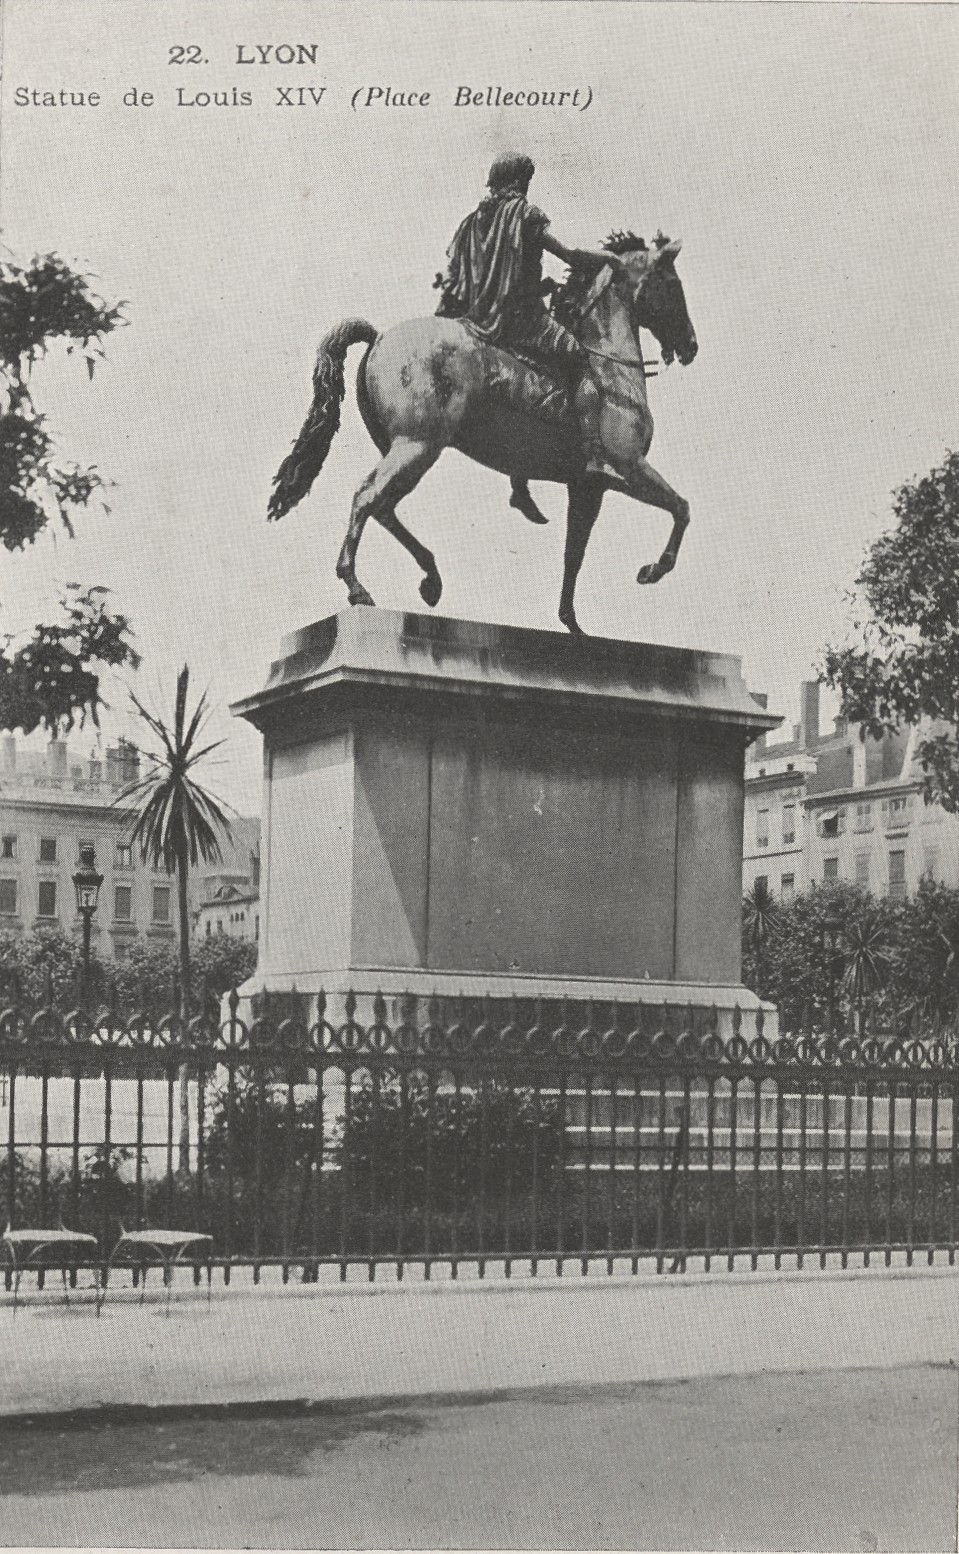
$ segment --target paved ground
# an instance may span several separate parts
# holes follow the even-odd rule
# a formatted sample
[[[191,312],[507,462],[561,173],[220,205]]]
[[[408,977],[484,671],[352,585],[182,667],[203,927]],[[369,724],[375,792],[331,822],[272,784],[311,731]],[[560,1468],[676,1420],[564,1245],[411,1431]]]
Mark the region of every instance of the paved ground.
[[[88,1293],[66,1307],[53,1287],[18,1310],[0,1296],[0,1544],[335,1547],[529,1547],[955,1549],[959,1403],[959,1269],[929,1269],[692,1275],[680,1277],[521,1279],[453,1284],[243,1285],[215,1289],[211,1306],[181,1273],[169,1317],[157,1283],[144,1306],[115,1288],[99,1320]]]
[[[113,1290],[98,1320],[89,1295],[65,1308],[55,1282],[14,1316],[9,1299],[0,1305],[0,1415],[114,1403],[176,1404],[380,1398],[549,1385],[592,1385],[777,1371],[817,1371],[959,1363],[959,1269],[944,1266],[930,1270],[710,1274],[681,1277],[551,1278],[422,1283],[307,1286],[266,1281],[257,1289],[237,1283],[215,1289],[212,1308],[181,1271],[169,1318],[158,1282],[142,1307],[129,1291]]]
[[[0,1541],[7,1544],[368,1548],[458,1548],[943,1550],[955,1548],[958,1385],[954,1369],[910,1369],[735,1377],[417,1400],[380,1407],[328,1405],[290,1417],[206,1418],[105,1422],[81,1429],[55,1421],[0,1426]]]

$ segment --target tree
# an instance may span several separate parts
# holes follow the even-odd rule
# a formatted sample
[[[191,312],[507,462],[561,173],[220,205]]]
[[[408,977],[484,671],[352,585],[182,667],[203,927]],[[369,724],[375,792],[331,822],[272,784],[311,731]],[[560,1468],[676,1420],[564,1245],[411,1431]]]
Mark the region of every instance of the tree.
[[[926,797],[959,814],[959,498],[959,454],[948,453],[943,464],[923,478],[902,486],[892,495],[897,524],[873,544],[857,578],[863,617],[854,624],[858,640],[847,647],[826,649],[823,678],[841,693],[843,712],[876,738],[903,725],[924,723],[916,750],[924,772]]]
[[[121,1007],[132,1008],[141,1002],[150,1010],[169,1011],[178,995],[180,971],[178,949],[165,945],[153,945],[138,940],[130,948],[124,959],[113,968],[113,980]],[[257,946],[253,941],[234,939],[222,933],[193,942],[190,955],[190,989],[192,1006],[199,1011],[204,989],[208,998],[217,999],[252,975],[257,964]]]
[[[765,996],[767,961],[770,943],[775,931],[777,916],[777,903],[769,889],[767,880],[757,878],[744,898],[743,907],[743,940],[744,958],[747,962],[755,980],[755,990],[761,998]]]
[[[893,965],[894,951],[892,938],[893,926],[889,910],[877,905],[867,905],[844,926],[843,941],[844,989],[856,1018],[856,1030],[863,1035],[866,1006],[888,982]]]
[[[53,341],[66,341],[67,354],[82,349],[91,378],[106,335],[125,322],[122,303],[112,307],[90,290],[89,277],[73,271],[55,253],[34,258],[27,267],[0,258],[0,542],[11,553],[26,547],[57,517],[72,537],[74,517],[105,489],[105,480],[94,467],[84,469],[58,461],[44,418],[34,403],[29,380],[33,366]],[[53,732],[89,715],[98,722],[100,670],[139,662],[130,644],[128,620],[106,608],[106,589],[70,584],[61,602],[61,621],[37,625],[29,639],[16,647],[10,637],[0,649],[0,727],[31,732],[42,724]]]
[[[43,927],[32,933],[24,934],[7,931],[0,933],[0,999],[10,993],[15,981],[18,997],[29,1003],[41,1005],[46,1002],[48,991],[52,991],[54,1006],[64,1012],[77,1004],[83,965],[82,949],[76,939],[59,927]],[[91,957],[91,977],[94,988],[102,982],[104,966],[95,953]]]
[[[188,712],[189,668],[185,665],[178,676],[172,727],[151,712],[131,693],[135,709],[160,744],[159,750],[142,752],[149,764],[144,773],[124,789],[116,802],[120,806],[132,804],[139,810],[130,838],[150,865],[177,877],[180,1020],[185,1032],[190,1016],[190,927],[188,901],[189,870],[200,862],[219,862],[222,858],[221,838],[230,836],[230,824],[221,802],[198,783],[195,772],[221,741],[203,745],[200,738],[208,718],[206,694],[202,695],[191,716]],[[180,1072],[180,1170],[189,1171],[189,1114],[188,1075],[185,1065]]]
[[[825,1018],[837,991],[843,1003],[860,1011],[881,991],[892,985],[894,968],[893,947],[897,942],[904,905],[878,900],[849,881],[821,883],[789,900],[776,902],[770,925],[761,940],[762,958],[757,958],[754,919],[748,897],[743,906],[743,972],[746,983],[758,992],[762,975],[762,994],[778,1006],[785,1029],[798,1029],[809,1016],[818,1022]],[[832,924],[842,924],[835,954],[829,948]]]

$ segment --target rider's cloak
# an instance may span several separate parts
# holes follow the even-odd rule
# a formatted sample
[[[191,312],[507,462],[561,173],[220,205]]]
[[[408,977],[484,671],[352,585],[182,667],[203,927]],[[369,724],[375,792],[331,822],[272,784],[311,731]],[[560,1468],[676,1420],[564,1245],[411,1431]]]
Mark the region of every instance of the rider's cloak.
[[[441,316],[462,318],[475,335],[492,343],[509,336],[522,326],[524,315],[541,299],[543,236],[549,224],[547,215],[516,193],[504,197],[488,197],[460,223],[447,252],[449,263],[438,312]]]

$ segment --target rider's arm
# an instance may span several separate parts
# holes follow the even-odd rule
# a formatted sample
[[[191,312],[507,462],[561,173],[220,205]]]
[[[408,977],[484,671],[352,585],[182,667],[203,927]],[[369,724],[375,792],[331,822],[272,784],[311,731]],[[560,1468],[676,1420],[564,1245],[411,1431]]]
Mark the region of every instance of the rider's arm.
[[[543,235],[543,245],[546,250],[572,268],[592,269],[597,271],[608,265],[615,269],[621,267],[621,262],[618,257],[608,252],[568,248],[555,237],[548,228]]]

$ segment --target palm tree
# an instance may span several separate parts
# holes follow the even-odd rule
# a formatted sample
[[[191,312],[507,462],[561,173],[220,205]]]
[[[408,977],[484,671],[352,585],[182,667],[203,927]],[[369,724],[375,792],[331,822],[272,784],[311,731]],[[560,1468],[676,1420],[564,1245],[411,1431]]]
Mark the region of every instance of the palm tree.
[[[200,736],[208,718],[207,695],[202,695],[191,716],[187,711],[189,668],[185,665],[178,675],[172,728],[151,712],[130,692],[135,709],[161,744],[158,752],[144,752],[150,768],[127,786],[116,801],[117,805],[133,803],[139,812],[130,839],[152,868],[176,875],[178,903],[179,988],[181,1032],[185,1035],[190,1013],[190,925],[188,903],[189,870],[200,862],[222,861],[222,840],[230,837],[230,823],[221,802],[196,781],[195,770],[222,741],[201,745]],[[180,1071],[180,1121],[179,1164],[181,1171],[189,1172],[189,1110],[188,1071],[185,1064]]]
[[[851,1007],[855,1012],[857,1030],[860,1037],[864,1034],[866,1004],[887,979],[891,969],[893,957],[890,942],[890,927],[887,916],[878,908],[871,908],[846,924],[844,934],[845,984]]]
[[[743,921],[746,946],[751,954],[755,971],[757,995],[762,999],[765,989],[766,958],[770,940],[775,929],[777,916],[777,904],[764,878],[758,876],[744,898],[743,909]]]

